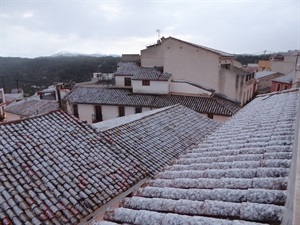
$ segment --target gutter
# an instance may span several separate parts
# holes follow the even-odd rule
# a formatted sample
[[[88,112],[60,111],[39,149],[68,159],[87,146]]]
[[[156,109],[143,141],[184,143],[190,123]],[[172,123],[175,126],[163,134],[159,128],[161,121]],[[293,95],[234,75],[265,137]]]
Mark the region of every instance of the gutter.
[[[147,177],[141,180],[136,184],[126,191],[120,194],[111,200],[107,203],[103,205],[98,209],[92,213],[87,216],[78,223],[78,225],[85,225],[90,223],[93,221],[100,221],[104,220],[102,219],[97,220],[97,217],[101,217],[100,218],[104,216],[105,212],[108,208],[118,204],[121,200],[131,193],[139,187],[143,185],[150,177]]]

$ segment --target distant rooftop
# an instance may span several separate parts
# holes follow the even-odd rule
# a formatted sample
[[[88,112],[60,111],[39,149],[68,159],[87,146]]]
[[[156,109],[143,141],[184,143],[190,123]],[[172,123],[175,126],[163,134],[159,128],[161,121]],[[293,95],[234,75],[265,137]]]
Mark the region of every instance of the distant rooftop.
[[[294,75],[294,73],[290,73],[290,74],[277,78],[273,79],[272,81],[283,83],[290,84],[292,83]]]
[[[164,95],[134,94],[126,89],[97,87],[77,86],[65,97],[72,103],[94,104],[111,105],[130,106],[141,107],[160,108],[178,104],[180,104],[201,113],[211,113],[217,115],[231,116],[235,114],[240,108],[239,104],[233,101],[224,98],[218,97],[196,97],[192,96],[172,95],[168,96]]]
[[[6,112],[15,114],[26,117],[34,116],[50,112],[59,109],[59,105],[58,102],[51,100],[42,100],[34,98],[32,99],[27,99],[17,102],[11,104],[6,107],[5,110]]]
[[[113,74],[116,76],[132,76],[132,80],[153,80],[168,81],[171,76],[171,74],[163,73],[162,72],[159,68],[153,67],[154,68],[142,67],[138,66],[136,63],[132,62],[121,62],[119,63],[118,64],[118,68],[116,72]]]

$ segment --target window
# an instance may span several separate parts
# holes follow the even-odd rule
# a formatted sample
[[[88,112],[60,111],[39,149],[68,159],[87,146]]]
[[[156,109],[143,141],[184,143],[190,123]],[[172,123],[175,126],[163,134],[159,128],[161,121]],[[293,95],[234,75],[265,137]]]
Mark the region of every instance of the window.
[[[125,108],[123,106],[119,106],[119,117],[125,116]]]
[[[277,84],[277,91],[280,91],[280,84]]]
[[[145,86],[150,86],[150,80],[142,80],[142,85]]]
[[[284,87],[284,90],[287,90],[288,88],[288,86],[286,84]]]
[[[208,116],[208,118],[213,119],[213,115],[214,114],[210,113],[206,116]]]
[[[127,86],[131,86],[131,78],[124,78],[124,85]]]
[[[221,64],[221,67],[225,69],[230,70],[230,64]]]
[[[75,104],[73,106],[73,115],[78,118],[79,118],[78,110],[78,106],[79,105]]]
[[[95,106],[95,115],[93,115],[93,122],[98,122],[102,121],[102,110],[101,106]]]
[[[142,113],[142,107],[136,107],[135,109],[135,113]]]

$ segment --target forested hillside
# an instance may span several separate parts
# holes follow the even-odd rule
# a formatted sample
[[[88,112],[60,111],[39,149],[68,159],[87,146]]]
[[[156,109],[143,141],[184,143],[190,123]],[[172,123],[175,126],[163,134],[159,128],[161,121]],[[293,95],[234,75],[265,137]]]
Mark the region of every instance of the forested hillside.
[[[117,69],[117,64],[120,60],[120,57],[113,57],[111,56],[99,57],[82,56],[70,57],[62,56],[60,57],[41,57],[32,59],[24,58],[0,57],[0,88],[4,87],[6,92],[10,92],[11,89],[17,87],[17,81],[18,79],[19,88],[23,88],[26,93],[32,94],[34,91],[30,86],[43,86],[47,87],[55,82],[81,82],[90,80],[93,73],[99,70],[99,66],[101,65],[101,72],[113,72]]]
[[[36,90],[30,86],[37,86],[46,87],[53,84],[55,82],[81,82],[88,81],[92,78],[92,73],[97,71],[101,64],[101,72],[116,72],[117,64],[122,58],[118,57],[107,56],[103,57],[78,56],[59,56],[55,57],[41,57],[32,59],[24,58],[0,57],[0,88],[4,87],[6,92],[9,93],[12,88],[17,88],[17,79],[19,88],[22,88],[28,94],[33,94]],[[255,63],[261,59],[269,59],[270,55],[237,55],[236,60],[245,65],[249,63]]]

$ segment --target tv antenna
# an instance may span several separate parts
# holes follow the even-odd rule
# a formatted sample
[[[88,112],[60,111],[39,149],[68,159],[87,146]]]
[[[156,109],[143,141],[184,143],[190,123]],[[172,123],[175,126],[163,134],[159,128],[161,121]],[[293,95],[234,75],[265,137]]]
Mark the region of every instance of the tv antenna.
[[[156,32],[158,36],[158,40],[160,40],[160,31],[161,33],[160,29],[157,29]]]

